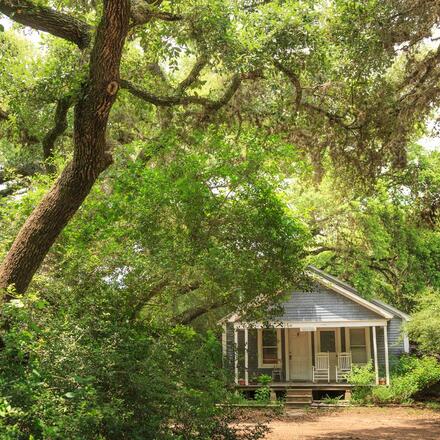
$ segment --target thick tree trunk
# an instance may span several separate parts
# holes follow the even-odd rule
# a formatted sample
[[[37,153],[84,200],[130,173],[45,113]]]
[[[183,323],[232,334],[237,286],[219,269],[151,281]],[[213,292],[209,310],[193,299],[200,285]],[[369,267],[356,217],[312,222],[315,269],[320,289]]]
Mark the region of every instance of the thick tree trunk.
[[[130,0],[106,0],[104,4],[104,14],[98,27],[94,47],[91,54],[89,79],[75,108],[74,131],[74,153],[72,162],[68,164],[52,188],[45,196],[21,228],[11,248],[0,266],[0,290],[13,285],[18,293],[25,292],[34,274],[40,266],[49,250],[58,236],[85,199],[99,175],[111,162],[111,156],[107,150],[105,135],[109,113],[119,88],[119,68],[123,46],[128,29],[130,8]]]

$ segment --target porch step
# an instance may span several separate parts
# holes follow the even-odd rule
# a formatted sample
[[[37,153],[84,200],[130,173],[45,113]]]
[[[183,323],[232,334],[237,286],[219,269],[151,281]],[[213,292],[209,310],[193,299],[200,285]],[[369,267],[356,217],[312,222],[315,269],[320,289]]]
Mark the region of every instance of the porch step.
[[[285,406],[288,408],[297,408],[309,406],[312,404],[313,398],[312,390],[304,389],[287,389],[286,395]]]
[[[296,389],[288,388],[286,394],[287,397],[291,397],[304,396],[312,398],[312,390],[310,389]]]

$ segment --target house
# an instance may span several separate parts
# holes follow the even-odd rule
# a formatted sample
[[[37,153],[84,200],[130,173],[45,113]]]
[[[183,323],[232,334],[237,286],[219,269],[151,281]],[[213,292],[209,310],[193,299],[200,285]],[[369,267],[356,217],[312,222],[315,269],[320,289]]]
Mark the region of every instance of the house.
[[[402,325],[410,318],[406,314],[378,300],[369,301],[360,296],[355,289],[338,279],[310,265],[308,271],[312,288],[308,291],[294,291],[283,305],[284,313],[265,322],[243,322],[238,314],[232,314],[222,320],[223,330],[222,344],[224,357],[232,370],[238,387],[249,389],[256,386],[252,379],[261,374],[271,375],[273,379],[272,388],[287,389],[292,385],[313,388],[330,389],[339,389],[347,386],[347,374],[353,364],[365,364],[371,360],[375,370],[376,384],[383,378],[389,384],[390,361],[410,350],[407,336],[402,334]]]

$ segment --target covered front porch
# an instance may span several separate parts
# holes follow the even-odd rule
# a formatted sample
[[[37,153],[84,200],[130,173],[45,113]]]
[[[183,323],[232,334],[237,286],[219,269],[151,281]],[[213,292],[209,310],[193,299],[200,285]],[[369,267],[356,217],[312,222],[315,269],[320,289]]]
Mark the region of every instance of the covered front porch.
[[[364,365],[372,360],[377,385],[382,377],[387,385],[389,384],[389,362],[387,326],[387,320],[376,320],[372,321],[316,322],[287,322],[250,324],[235,322],[233,326],[233,365],[236,387],[250,389],[258,387],[257,377],[263,373],[272,377],[271,388],[281,390],[291,388],[336,389],[347,388],[347,371],[353,364]]]

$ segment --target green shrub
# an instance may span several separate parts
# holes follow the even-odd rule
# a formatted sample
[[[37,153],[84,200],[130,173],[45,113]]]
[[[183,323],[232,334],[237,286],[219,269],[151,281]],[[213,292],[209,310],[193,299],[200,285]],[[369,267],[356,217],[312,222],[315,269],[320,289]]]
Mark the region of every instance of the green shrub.
[[[406,331],[411,339],[417,343],[419,350],[426,354],[436,354],[440,353],[440,297],[439,292],[427,290],[421,298],[420,305],[420,309],[412,315],[412,319],[406,323]]]
[[[348,378],[348,382],[354,386],[352,393],[352,400],[360,402],[367,401],[372,391],[373,386],[375,382],[375,373],[371,361],[363,366],[354,365],[350,374]]]
[[[142,440],[168,440],[172,438],[190,440],[229,439],[256,439],[263,436],[265,428],[261,426],[247,430],[245,435],[234,426],[235,412],[217,403],[228,403],[232,397],[226,390],[226,380],[221,365],[221,348],[213,333],[200,334],[185,326],[160,327],[107,318],[119,314],[116,308],[111,315],[109,305],[96,304],[92,316],[87,308],[80,308],[85,313],[74,316],[55,309],[53,314],[47,305],[45,312],[50,315],[43,328],[35,319],[42,304],[26,302],[6,305],[1,310],[8,317],[10,329],[2,335],[4,346],[0,353],[0,440],[11,440]]]
[[[258,375],[257,382],[264,386],[268,386],[271,382],[272,381],[272,377],[268,375],[264,374],[263,374],[259,376]]]
[[[263,374],[259,376],[257,380],[262,386],[256,390],[255,395],[255,400],[262,403],[267,402],[270,400],[270,389],[268,385],[272,381],[272,377],[268,375],[264,374]]]
[[[368,401],[370,401],[374,403],[389,403],[393,402],[394,398],[394,395],[392,390],[391,387],[383,386],[378,386],[371,389],[371,393],[368,397]]]
[[[349,378],[349,382],[355,385],[353,392],[353,400],[366,403],[402,403],[411,402],[414,395],[440,380],[440,365],[436,358],[427,356],[420,358],[412,356],[402,356],[394,365],[391,373],[390,386],[373,386],[375,375],[371,363],[363,367],[354,367],[352,373]]]
[[[436,358],[428,356],[420,358],[409,356],[402,356],[393,370],[391,377],[391,385],[386,392],[381,390],[382,387],[375,388],[373,391],[372,400],[375,402],[391,402],[396,403],[411,402],[414,395],[440,380],[440,365]]]

